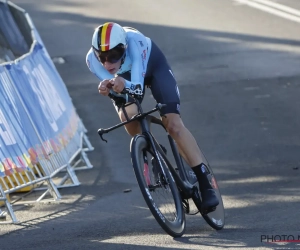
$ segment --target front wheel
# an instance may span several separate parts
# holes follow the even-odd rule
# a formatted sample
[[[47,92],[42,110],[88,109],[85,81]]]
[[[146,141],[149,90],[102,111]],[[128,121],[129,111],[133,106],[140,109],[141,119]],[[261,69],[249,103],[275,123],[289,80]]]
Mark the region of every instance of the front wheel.
[[[185,215],[182,207],[181,198],[175,182],[172,175],[168,169],[173,166],[168,166],[164,158],[166,157],[163,153],[159,153],[159,160],[154,157],[155,161],[162,163],[154,167],[150,162],[150,160],[153,156],[148,146],[149,146],[145,136],[141,135],[136,135],[131,141],[131,155],[132,163],[136,178],[144,198],[152,214],[161,227],[170,235],[174,237],[179,237],[183,235],[185,228]]]

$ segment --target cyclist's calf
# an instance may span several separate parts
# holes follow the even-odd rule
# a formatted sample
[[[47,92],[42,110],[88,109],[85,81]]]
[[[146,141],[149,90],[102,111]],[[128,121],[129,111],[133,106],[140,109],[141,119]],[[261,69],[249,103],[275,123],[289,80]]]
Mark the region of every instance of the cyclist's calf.
[[[166,117],[163,117],[162,121],[167,130],[170,135],[176,142],[177,143],[180,154],[185,160],[189,165],[191,167],[197,166],[198,165],[203,162],[204,158],[197,144],[195,139],[188,129],[184,126],[183,122],[178,114],[170,113],[172,114],[167,114]]]

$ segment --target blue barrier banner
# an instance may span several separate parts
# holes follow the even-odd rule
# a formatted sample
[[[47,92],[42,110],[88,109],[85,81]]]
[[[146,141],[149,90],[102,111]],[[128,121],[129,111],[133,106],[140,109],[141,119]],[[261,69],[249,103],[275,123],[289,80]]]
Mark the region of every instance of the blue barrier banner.
[[[79,119],[76,113],[72,102],[65,85],[46,53],[42,45],[35,43],[31,53],[24,58],[10,65],[6,65],[6,72],[12,80],[25,106],[28,111],[43,144],[46,156],[49,150],[59,151],[67,145],[73,137],[78,127]],[[42,150],[38,150],[38,154]]]
[[[37,164],[41,158],[48,159],[49,154],[53,152],[59,152],[65,148],[74,136],[77,131],[79,123],[79,118],[76,113],[66,87],[49,58],[47,53],[41,45],[35,44],[31,53],[27,56],[11,64],[7,64],[0,68],[0,172],[0,177],[8,176],[16,172],[20,172],[25,170],[33,164]]]
[[[33,129],[29,119],[24,110],[17,95],[12,87],[11,82],[3,68],[4,67],[0,67],[0,143],[0,176],[13,174],[15,172],[20,172],[26,170],[33,162],[29,159],[38,160],[34,157],[35,151],[35,146],[37,146],[39,142]]]

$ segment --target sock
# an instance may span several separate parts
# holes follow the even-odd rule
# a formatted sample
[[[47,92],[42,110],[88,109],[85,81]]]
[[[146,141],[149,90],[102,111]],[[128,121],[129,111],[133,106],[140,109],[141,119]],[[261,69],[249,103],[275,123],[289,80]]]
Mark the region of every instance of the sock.
[[[205,164],[203,163],[200,164],[192,168],[196,176],[199,183],[200,191],[203,190],[208,189],[212,189],[212,187],[208,180],[207,175],[207,168]]]

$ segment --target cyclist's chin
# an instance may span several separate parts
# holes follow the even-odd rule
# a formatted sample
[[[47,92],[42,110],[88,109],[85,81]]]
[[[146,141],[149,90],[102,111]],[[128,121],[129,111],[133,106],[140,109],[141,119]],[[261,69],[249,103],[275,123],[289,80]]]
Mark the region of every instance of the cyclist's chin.
[[[105,64],[103,64],[103,65],[107,71],[111,74],[116,74],[118,71],[120,67],[120,62],[112,63],[105,62]]]
[[[117,67],[112,64],[108,67],[106,66],[104,66],[107,71],[111,74],[114,74],[118,72],[118,67]]]

